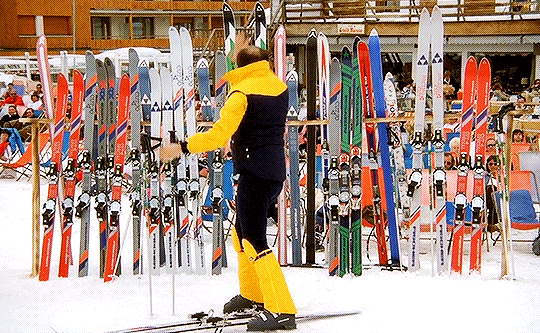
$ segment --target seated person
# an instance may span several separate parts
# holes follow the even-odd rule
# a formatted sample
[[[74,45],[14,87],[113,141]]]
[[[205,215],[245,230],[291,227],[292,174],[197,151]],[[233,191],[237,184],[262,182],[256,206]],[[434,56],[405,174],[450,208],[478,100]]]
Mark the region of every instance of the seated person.
[[[33,91],[32,91],[31,95],[37,95],[40,100],[42,98],[44,93],[43,94],[42,85],[38,83],[36,86],[36,89]]]
[[[9,97],[9,92],[14,89],[14,84],[12,83],[8,83],[7,86],[7,88],[2,96],[2,100],[3,98],[4,100]]]
[[[30,123],[26,123],[18,122],[19,123],[18,127],[19,126],[18,130],[22,140],[26,142],[27,142],[31,140],[31,125]],[[27,108],[23,114],[21,118],[36,118],[35,111],[31,108]]]
[[[8,160],[8,151],[9,151],[8,147],[10,146],[9,141],[10,132],[6,129],[2,129],[0,132],[0,162],[7,162]]]
[[[5,124],[19,119],[20,117],[17,111],[17,109],[15,105],[9,105],[8,110],[8,114],[4,115],[1,119],[0,117],[0,127],[12,127],[5,125]]]
[[[488,232],[492,232],[499,231],[499,226],[498,228],[499,221],[496,209],[495,208],[495,203],[493,200],[492,193],[498,191],[498,178],[499,168],[498,157],[494,155],[490,155],[486,162],[486,168],[487,172],[486,177],[486,195],[487,221],[488,225],[487,228]]]
[[[35,111],[39,111],[42,106],[42,102],[40,98],[37,94],[32,94],[31,97],[31,102],[26,105],[28,108],[32,108]]]
[[[0,102],[0,107],[6,104],[11,104],[20,106],[24,106],[24,102],[21,96],[20,97],[14,89],[11,89],[8,93],[9,95],[10,96],[3,100],[5,101]]]

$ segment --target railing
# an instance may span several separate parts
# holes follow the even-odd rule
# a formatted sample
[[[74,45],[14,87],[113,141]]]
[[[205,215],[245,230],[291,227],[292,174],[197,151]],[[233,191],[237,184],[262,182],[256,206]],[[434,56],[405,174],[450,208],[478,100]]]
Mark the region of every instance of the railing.
[[[540,0],[527,0],[523,1],[513,0],[425,0],[366,1],[346,0],[315,1],[296,0],[283,0],[283,9],[286,14],[285,23],[322,22],[355,19],[359,21],[418,21],[420,13],[423,7],[431,9],[434,5],[439,5],[445,21],[463,21],[477,17],[482,17],[482,20],[519,19],[540,15]]]

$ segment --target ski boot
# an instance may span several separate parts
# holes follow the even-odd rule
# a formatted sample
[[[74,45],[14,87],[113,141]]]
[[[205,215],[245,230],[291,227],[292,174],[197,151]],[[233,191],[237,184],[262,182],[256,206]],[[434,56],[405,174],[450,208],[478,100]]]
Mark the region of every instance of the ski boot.
[[[291,330],[296,329],[295,314],[275,314],[264,308],[263,311],[256,315],[247,325],[247,331],[262,331],[285,330]]]
[[[241,295],[236,295],[228,302],[224,305],[223,312],[225,314],[236,312],[240,313],[250,311],[261,311],[264,306],[262,303],[255,302],[250,300],[246,298]]]

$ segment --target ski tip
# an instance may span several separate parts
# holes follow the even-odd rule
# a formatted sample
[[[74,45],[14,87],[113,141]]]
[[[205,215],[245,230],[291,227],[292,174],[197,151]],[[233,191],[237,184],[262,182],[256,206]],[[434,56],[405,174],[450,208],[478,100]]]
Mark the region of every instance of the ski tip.
[[[228,11],[232,12],[232,9],[229,4],[225,1],[223,3],[223,11]]]
[[[261,2],[259,1],[258,0],[255,6],[255,10],[256,12],[259,11],[264,11],[264,8]]]
[[[297,81],[298,79],[298,75],[296,71],[295,70],[291,70],[287,75],[286,80],[289,81]]]
[[[425,14],[429,15],[429,10],[425,7],[423,7],[421,14],[421,15],[425,15]]]
[[[342,50],[342,54],[349,54],[350,56],[350,50],[348,46],[346,45],[344,46],[343,46]]]
[[[393,80],[393,78],[394,78],[392,73],[391,72],[387,72],[387,74],[385,76],[385,80]]]
[[[197,62],[197,68],[208,68],[208,62],[206,58],[200,58]]]
[[[370,37],[377,37],[379,36],[377,30],[374,28],[373,28],[370,33]]]
[[[179,32],[182,36],[182,34],[186,34],[189,35],[189,31],[183,26],[181,27],[180,28]]]
[[[314,37],[316,38],[317,37],[317,33],[315,29],[316,28],[312,28],[308,35],[308,39],[310,37]]]

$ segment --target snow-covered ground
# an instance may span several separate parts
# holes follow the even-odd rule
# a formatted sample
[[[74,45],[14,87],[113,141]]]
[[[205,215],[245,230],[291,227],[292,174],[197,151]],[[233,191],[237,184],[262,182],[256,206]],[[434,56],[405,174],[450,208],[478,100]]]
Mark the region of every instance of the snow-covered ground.
[[[427,235],[423,235],[421,260],[422,268],[419,273],[365,269],[363,276],[328,277],[325,269],[284,267],[284,272],[300,315],[315,312],[347,310],[360,310],[360,315],[299,324],[297,332],[540,332],[540,258],[531,253],[531,241],[537,232],[514,232],[514,238],[527,241],[514,243],[515,279],[500,280],[501,244],[491,246],[488,253],[484,243],[484,257],[481,276],[433,276],[430,249]],[[152,278],[153,290],[153,315],[150,315],[149,288],[148,275],[134,276],[130,273],[131,252],[131,231],[127,236],[122,258],[123,275],[111,283],[104,283],[98,277],[98,233],[96,221],[92,220],[90,246],[90,273],[88,277],[78,279],[76,264],[70,268],[70,278],[57,278],[60,236],[58,225],[55,229],[51,279],[45,283],[29,277],[31,266],[31,182],[19,181],[1,179],[0,184],[0,332],[100,332],[130,327],[184,320],[191,313],[213,309],[220,314],[223,303],[238,292],[235,253],[228,242],[229,267],[219,276],[201,276],[180,274],[176,276],[176,314],[172,316],[172,278],[168,273]],[[73,231],[73,254],[77,263],[79,242],[79,220],[76,219]],[[205,232],[207,259],[210,258],[211,236]],[[376,260],[376,244],[370,240],[371,260]],[[121,229],[125,230],[128,204],[126,200]],[[46,193],[46,183],[42,182],[41,190],[42,204]],[[403,260],[406,264],[406,242],[402,242]],[[318,253],[317,260],[323,261],[324,254]],[[469,264],[466,256],[464,267]]]

